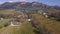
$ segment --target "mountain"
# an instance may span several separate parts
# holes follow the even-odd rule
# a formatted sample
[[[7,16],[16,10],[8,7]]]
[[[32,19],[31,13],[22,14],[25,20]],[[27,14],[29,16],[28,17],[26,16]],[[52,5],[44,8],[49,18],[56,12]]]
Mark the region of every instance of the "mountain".
[[[26,7],[24,8],[29,7],[37,7],[43,9],[55,9],[60,10],[60,7],[58,6],[51,6],[44,4],[37,2],[11,2],[13,3],[9,2],[5,2],[5,3],[0,5],[0,10],[1,8],[4,9],[15,9],[17,7]]]

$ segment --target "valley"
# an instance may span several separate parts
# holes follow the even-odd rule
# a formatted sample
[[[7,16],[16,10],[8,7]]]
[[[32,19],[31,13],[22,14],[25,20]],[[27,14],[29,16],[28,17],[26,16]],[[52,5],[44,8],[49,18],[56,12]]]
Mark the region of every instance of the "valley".
[[[60,7],[58,6],[49,6],[49,5],[37,2],[17,2],[9,3],[11,2],[6,2],[0,5],[0,34],[60,34]]]

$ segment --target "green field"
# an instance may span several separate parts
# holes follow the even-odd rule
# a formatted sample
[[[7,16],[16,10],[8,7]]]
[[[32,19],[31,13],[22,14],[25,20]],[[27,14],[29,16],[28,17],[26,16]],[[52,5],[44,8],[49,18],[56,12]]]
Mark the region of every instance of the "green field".
[[[34,26],[33,28],[31,23],[24,23],[24,25],[23,23],[20,31],[20,34],[36,34],[32,31],[34,31]]]
[[[5,25],[11,21],[11,19],[2,19],[4,20],[0,20],[0,26],[3,27],[5,26],[3,25]]]
[[[0,30],[0,34],[36,34],[32,31],[35,29],[31,26],[33,25],[30,23],[25,22],[25,23],[20,24],[19,26],[11,26],[5,27],[1,29]]]
[[[13,34],[36,34],[33,32],[34,28],[33,28],[31,23],[29,23],[25,22],[27,23],[22,23],[20,26],[16,27],[14,27],[13,32]]]

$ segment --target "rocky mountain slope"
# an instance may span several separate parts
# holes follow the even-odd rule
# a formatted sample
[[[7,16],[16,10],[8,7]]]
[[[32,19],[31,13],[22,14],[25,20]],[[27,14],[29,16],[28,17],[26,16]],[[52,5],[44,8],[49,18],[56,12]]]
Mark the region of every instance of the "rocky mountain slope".
[[[17,7],[26,7],[24,8],[29,7],[37,7],[38,9],[38,7],[42,9],[55,9],[60,10],[60,7],[58,6],[51,6],[44,4],[43,4],[39,2],[11,2],[13,3],[10,2],[6,2],[0,5],[0,9],[15,9]]]

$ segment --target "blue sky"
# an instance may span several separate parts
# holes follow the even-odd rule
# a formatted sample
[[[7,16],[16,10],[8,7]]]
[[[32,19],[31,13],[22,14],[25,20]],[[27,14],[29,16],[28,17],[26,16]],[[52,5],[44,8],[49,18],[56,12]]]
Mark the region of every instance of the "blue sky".
[[[33,2],[34,1],[39,2],[50,5],[59,5],[60,7],[60,0],[0,0],[0,4],[5,3],[3,2],[14,1],[12,2],[21,1],[26,1]]]

